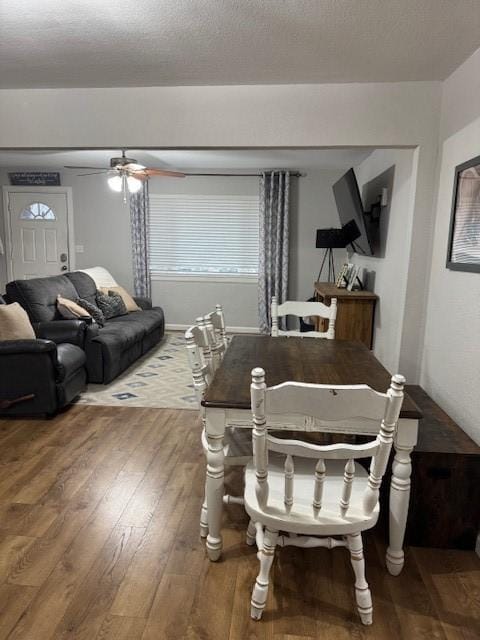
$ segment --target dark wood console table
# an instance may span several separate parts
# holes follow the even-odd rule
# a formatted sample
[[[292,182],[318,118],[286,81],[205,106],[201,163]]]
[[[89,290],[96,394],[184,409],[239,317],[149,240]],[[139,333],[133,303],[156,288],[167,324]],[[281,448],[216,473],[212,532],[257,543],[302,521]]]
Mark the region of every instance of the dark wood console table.
[[[344,288],[337,288],[334,283],[315,282],[315,293],[317,300],[329,305],[332,298],[337,298],[337,316],[335,328],[335,338],[339,340],[360,341],[368,348],[372,350],[375,307],[378,296],[371,291],[349,291]],[[316,327],[316,331],[326,331],[321,318]]]

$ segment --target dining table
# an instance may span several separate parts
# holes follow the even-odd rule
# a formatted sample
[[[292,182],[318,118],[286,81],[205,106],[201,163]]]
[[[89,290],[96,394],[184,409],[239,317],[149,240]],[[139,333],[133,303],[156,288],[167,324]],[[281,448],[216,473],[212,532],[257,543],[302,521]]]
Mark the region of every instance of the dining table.
[[[208,557],[215,562],[222,554],[221,526],[224,490],[224,434],[227,427],[252,429],[250,390],[252,368],[259,367],[265,369],[267,386],[273,386],[288,381],[334,385],[366,384],[378,392],[386,392],[390,384],[391,375],[362,342],[301,337],[241,334],[234,336],[203,398],[206,437],[207,441],[206,492],[208,531],[206,542]],[[418,427],[422,413],[406,392],[404,399],[395,436],[389,499],[389,539],[386,554],[386,565],[391,575],[399,575],[404,565],[403,547],[410,495],[411,453],[417,441]],[[360,417],[354,421],[343,421],[332,424],[308,416],[294,415],[280,423],[278,417],[267,417],[267,428],[277,431],[284,430],[300,432],[310,432],[376,436],[380,427],[378,423]]]

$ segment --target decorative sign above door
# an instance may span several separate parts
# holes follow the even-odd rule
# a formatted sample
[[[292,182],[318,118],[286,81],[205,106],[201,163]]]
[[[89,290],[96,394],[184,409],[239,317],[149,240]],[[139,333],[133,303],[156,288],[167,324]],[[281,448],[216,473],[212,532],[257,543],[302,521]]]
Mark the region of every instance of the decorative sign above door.
[[[60,172],[11,172],[8,174],[11,186],[60,186]]]

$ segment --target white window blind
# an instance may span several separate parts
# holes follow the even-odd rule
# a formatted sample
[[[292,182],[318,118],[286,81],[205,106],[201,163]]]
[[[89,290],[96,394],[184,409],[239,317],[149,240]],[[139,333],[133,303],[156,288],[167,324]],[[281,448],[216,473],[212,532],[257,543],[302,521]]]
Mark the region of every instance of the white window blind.
[[[153,275],[173,275],[178,274],[255,276],[258,272],[259,197],[231,195],[222,196],[200,195],[165,195],[151,194],[149,198],[150,208],[150,268]]]

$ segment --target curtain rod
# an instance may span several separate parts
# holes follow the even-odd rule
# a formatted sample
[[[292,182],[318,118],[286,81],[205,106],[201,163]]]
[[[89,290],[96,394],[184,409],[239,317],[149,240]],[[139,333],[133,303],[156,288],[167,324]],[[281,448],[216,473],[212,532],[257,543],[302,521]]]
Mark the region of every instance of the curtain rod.
[[[216,177],[260,177],[264,174],[260,173],[185,173],[183,174],[187,176]],[[290,177],[304,177],[308,174],[297,172],[291,172]]]

